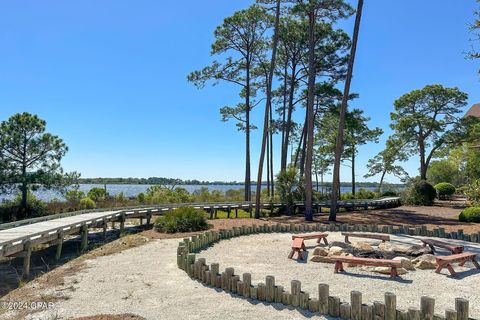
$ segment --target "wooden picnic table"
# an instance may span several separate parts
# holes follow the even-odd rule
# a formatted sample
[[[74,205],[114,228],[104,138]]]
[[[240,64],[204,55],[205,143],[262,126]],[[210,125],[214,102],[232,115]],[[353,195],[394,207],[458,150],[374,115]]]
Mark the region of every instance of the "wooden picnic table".
[[[435,252],[435,247],[438,247],[443,248],[448,250],[454,254],[458,254],[463,252],[464,251],[464,247],[460,245],[455,245],[447,242],[434,239],[421,239],[422,242],[424,247],[428,245],[432,250],[432,252]]]
[[[345,243],[350,243],[349,238],[349,237],[366,238],[371,239],[375,239],[382,240],[382,242],[390,241],[390,237],[389,235],[381,234],[364,233],[354,232],[343,232],[342,234],[345,238]]]
[[[322,239],[325,245],[328,245],[328,239],[327,241],[328,234],[322,233],[309,233],[307,234],[296,234],[292,235],[292,240],[294,240],[298,238],[300,238],[304,240],[315,239],[317,239],[317,243],[321,243],[320,242]]]
[[[304,243],[304,239],[299,237],[294,239],[292,244],[292,248],[290,253],[288,257],[289,259],[293,258],[293,256],[296,252],[298,255],[298,259],[304,260],[303,259],[303,251],[306,251]]]
[[[391,267],[390,276],[392,278],[398,277],[398,273],[397,269],[401,267],[401,261],[397,260],[378,259],[366,258],[355,257],[349,256],[335,256],[330,258],[335,261],[335,266],[334,271],[335,273],[344,272],[343,263],[347,263],[351,265],[357,265],[376,266]]]
[[[435,272],[439,273],[446,267],[450,273],[453,277],[457,277],[457,273],[453,270],[452,264],[458,262],[460,266],[464,266],[467,261],[471,261],[477,269],[480,269],[480,266],[476,259],[477,253],[465,252],[463,253],[455,254],[447,256],[437,256],[436,259],[438,267]]]

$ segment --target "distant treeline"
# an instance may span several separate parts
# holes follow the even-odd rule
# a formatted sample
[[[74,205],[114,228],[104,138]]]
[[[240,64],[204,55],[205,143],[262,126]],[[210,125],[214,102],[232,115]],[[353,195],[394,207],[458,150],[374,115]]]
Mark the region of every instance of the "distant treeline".
[[[243,185],[243,182],[232,181],[228,182],[224,181],[202,181],[194,179],[192,180],[186,180],[170,178],[156,177],[151,177],[149,178],[83,178],[79,179],[79,184],[129,184],[152,185]],[[362,188],[375,188],[380,185],[376,182],[357,182],[355,186]],[[385,187],[402,188],[404,184],[389,184]],[[353,185],[349,182],[342,182],[341,187],[350,187]],[[331,182],[325,182],[323,186],[329,187],[331,186]],[[262,184],[268,184],[265,180]],[[257,182],[252,181],[252,185]]]

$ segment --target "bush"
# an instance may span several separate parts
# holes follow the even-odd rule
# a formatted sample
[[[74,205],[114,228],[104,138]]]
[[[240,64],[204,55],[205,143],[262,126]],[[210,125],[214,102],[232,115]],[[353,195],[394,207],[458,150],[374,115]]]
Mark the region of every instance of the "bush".
[[[460,195],[465,195],[468,189],[468,186],[467,186],[463,185],[465,186],[461,186],[457,188],[456,189],[455,194]]]
[[[469,207],[471,208],[467,208],[462,211],[459,216],[459,221],[464,222],[480,222],[480,207]]]
[[[206,216],[206,212],[200,209],[196,209],[192,207],[183,207],[174,210],[156,219],[154,226],[154,229],[159,232],[173,233],[182,232],[188,232],[204,230],[208,229],[209,227]]]
[[[472,205],[476,206],[480,204],[480,179],[474,181],[467,186],[465,192],[466,197],[467,195],[468,200]]]
[[[87,197],[80,200],[80,204],[79,204],[81,209],[94,209],[96,208],[96,204],[95,201],[88,197]]]
[[[453,185],[447,182],[443,182],[436,184],[434,187],[436,191],[439,198],[440,199],[450,198],[454,193],[455,193],[456,189]]]
[[[66,192],[64,198],[65,196],[66,201],[70,203],[71,204],[78,204],[82,198],[86,197],[85,196],[84,192],[80,191],[76,189],[73,189]]]
[[[96,202],[100,201],[104,201],[108,199],[109,197],[109,195],[107,191],[103,188],[94,187],[88,192],[87,197]]]
[[[356,194],[355,197],[357,199],[373,199],[378,197],[378,194],[375,192],[371,190],[360,188]]]
[[[144,193],[142,192],[137,195],[137,199],[140,204],[144,204],[146,200],[146,197]]]
[[[394,191],[386,191],[382,193],[381,196],[382,197],[394,197],[398,196],[398,193]]]
[[[437,194],[435,188],[431,184],[424,180],[415,180],[410,183],[404,191],[402,195],[402,201],[404,204],[415,205],[422,205],[429,206],[433,205],[434,200]]]

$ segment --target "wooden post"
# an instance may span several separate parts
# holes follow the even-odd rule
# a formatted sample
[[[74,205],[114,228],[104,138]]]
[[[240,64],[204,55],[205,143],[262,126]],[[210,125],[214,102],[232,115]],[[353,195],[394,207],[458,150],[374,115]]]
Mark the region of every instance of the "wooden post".
[[[328,309],[329,311],[328,305],[329,301],[328,296],[329,298],[329,285],[327,284],[320,284],[318,285],[319,299],[319,312],[324,315],[328,314]]]
[[[32,246],[30,241],[28,241],[24,243],[24,249],[23,268],[22,275],[23,279],[28,279],[30,275],[30,263],[32,250]]]
[[[210,267],[211,279],[210,284],[213,286],[217,285],[216,284],[216,279],[219,272],[219,264],[217,263],[212,263]]]
[[[81,251],[84,252],[87,250],[88,246],[88,225],[84,224],[86,225],[82,225],[81,230]]]
[[[373,316],[375,320],[385,319],[385,304],[381,302],[376,301],[374,302],[373,303]]]
[[[420,320],[420,310],[419,310],[416,308],[409,308],[408,311],[408,319],[411,320]]]
[[[469,318],[469,301],[465,299],[461,298],[456,298],[455,301],[455,308],[457,312],[457,320],[468,320]]]
[[[362,298],[362,293],[357,291],[351,291],[350,297],[351,307],[351,319],[354,320],[361,320],[361,316]]]
[[[282,303],[282,299],[284,291],[284,290],[283,286],[276,286],[275,289],[275,297],[274,302],[277,303]]]
[[[408,320],[408,313],[406,311],[402,310],[397,310],[396,315],[396,319],[399,320]]]
[[[259,283],[257,287],[258,287],[258,292],[257,297],[259,301],[265,301],[266,299],[266,285],[262,283]]]
[[[445,312],[445,316],[446,320],[457,320],[457,312],[456,310],[448,309]]]
[[[301,283],[300,281],[296,280],[292,280],[291,283],[291,288],[292,302],[292,306],[297,307],[299,306],[300,302]]]
[[[146,223],[147,227],[149,227],[151,223],[152,214],[151,211],[148,211],[147,214],[147,218]]]
[[[242,280],[244,284],[244,290],[243,295],[244,297],[249,298],[250,296],[251,290],[251,274],[249,273],[244,273],[242,276]]]
[[[272,276],[266,276],[266,301],[269,302],[273,302],[275,298],[275,278]]]
[[[396,295],[392,293],[387,292],[386,294],[385,292],[385,320],[396,320]]]
[[[362,312],[361,319],[364,320],[373,320],[373,307],[369,305],[363,304],[362,305]]]
[[[329,307],[329,314],[330,316],[338,318],[340,315],[340,298],[332,296],[329,296],[328,309]]]
[[[422,296],[421,299],[420,318],[422,320],[433,320],[434,313],[435,299],[426,296]]]
[[[63,244],[64,239],[64,235],[63,232],[59,232],[58,235],[58,236],[55,260],[58,261],[60,260]]]
[[[351,318],[351,307],[349,303],[341,303],[340,306],[340,318],[344,319],[345,320],[350,320]]]
[[[120,233],[123,233],[125,225],[125,222],[126,218],[125,213],[121,213],[120,220]]]
[[[102,226],[103,230],[102,231],[102,235],[104,242],[106,239],[106,233],[107,231],[108,225],[106,221],[107,220],[104,220]]]

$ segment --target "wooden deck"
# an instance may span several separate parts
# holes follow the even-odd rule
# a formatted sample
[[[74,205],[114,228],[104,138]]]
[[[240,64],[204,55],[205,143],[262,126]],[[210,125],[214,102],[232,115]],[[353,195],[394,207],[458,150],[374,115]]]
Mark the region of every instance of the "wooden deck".
[[[141,223],[145,219],[148,226],[153,216],[161,215],[165,212],[184,206],[190,206],[204,209],[210,214],[210,218],[215,218],[217,210],[227,211],[229,217],[232,210],[247,209],[252,214],[255,204],[250,202],[235,203],[171,204],[151,207],[121,209],[106,211],[87,211],[61,214],[4,224],[0,224],[0,258],[16,256],[25,256],[24,275],[28,276],[29,270],[29,260],[33,245],[44,244],[57,245],[57,258],[60,258],[62,246],[65,236],[75,236],[80,235],[82,239],[82,250],[86,250],[88,243],[88,229],[93,228],[101,228],[105,233],[108,223],[120,223],[120,232],[125,228],[125,219],[140,219]],[[344,201],[337,202],[339,208],[355,209],[360,208],[364,209],[392,207],[400,205],[399,198],[382,198],[384,199],[368,200]],[[283,207],[283,204],[263,203],[262,208],[271,210]],[[314,208],[319,211],[323,208],[330,206],[329,202],[314,203]],[[297,203],[296,207],[302,207],[304,203]]]

